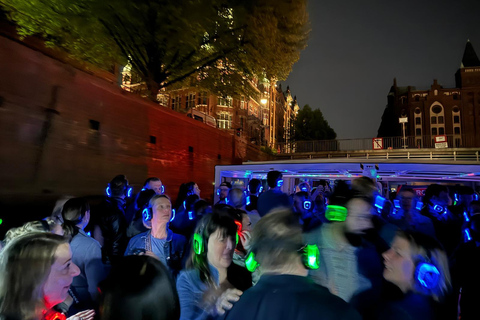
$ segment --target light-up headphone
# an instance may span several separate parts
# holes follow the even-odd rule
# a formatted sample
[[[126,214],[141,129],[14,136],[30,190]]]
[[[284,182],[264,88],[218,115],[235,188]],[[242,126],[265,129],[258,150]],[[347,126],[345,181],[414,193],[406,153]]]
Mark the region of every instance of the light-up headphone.
[[[151,206],[149,204],[142,212],[142,217],[144,222],[148,222],[152,220],[153,216],[153,210]],[[175,209],[172,208],[172,216],[169,222],[172,222],[175,218],[175,213],[176,215]]]
[[[252,194],[257,194],[262,193],[263,189],[263,187],[264,186],[260,185],[257,187],[257,191]],[[252,193],[250,189],[250,187],[248,184],[247,189],[248,193],[250,194]]]
[[[203,235],[206,227],[206,225],[205,221],[200,221],[201,224],[197,232],[194,233],[193,238],[193,249],[196,255],[201,255],[205,250],[205,244],[203,239]],[[238,243],[239,239],[239,233],[241,233],[241,223],[235,220],[234,221],[237,226],[236,238],[236,242],[235,247]]]
[[[421,262],[416,266],[415,273],[415,278],[419,285],[423,288],[430,290],[437,288],[440,282],[440,272],[436,266],[429,262]]]
[[[335,205],[327,205],[326,211],[325,214],[326,219],[330,221],[335,221],[342,222],[346,220],[347,215],[348,211],[346,207]]]
[[[310,210],[312,207],[312,202],[309,200],[304,200],[303,203],[303,208],[306,210]]]
[[[436,205],[431,205],[431,206],[435,212],[442,214],[446,214],[447,212],[447,208],[439,205],[434,204]]]
[[[133,194],[133,188],[127,184],[125,186],[125,193],[126,197],[130,198]],[[112,196],[112,193],[110,184],[110,182],[105,190],[107,196],[110,197]]]
[[[306,244],[296,251],[301,254],[303,263],[306,268],[311,270],[315,270],[319,268],[320,254],[318,246],[314,244]],[[256,261],[254,252],[250,250],[250,252],[245,260],[246,267],[249,272],[254,272],[260,264]]]
[[[278,181],[277,179],[277,184],[276,185],[277,187],[281,187],[283,185],[284,181],[283,179],[279,179]]]

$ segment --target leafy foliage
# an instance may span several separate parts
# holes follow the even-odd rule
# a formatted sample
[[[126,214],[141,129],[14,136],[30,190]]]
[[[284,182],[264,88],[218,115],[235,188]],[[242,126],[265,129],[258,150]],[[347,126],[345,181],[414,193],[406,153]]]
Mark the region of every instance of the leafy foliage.
[[[77,59],[86,61],[109,70],[113,64],[125,65],[129,61],[134,69],[146,83],[153,98],[159,89],[180,82],[200,79],[203,86],[227,94],[234,95],[247,91],[249,77],[259,75],[280,80],[285,79],[291,70],[293,63],[299,59],[300,51],[305,47],[308,34],[308,17],[306,11],[306,0],[104,0],[0,0],[1,7],[18,26],[20,36],[41,35],[49,46],[60,47]]]
[[[333,129],[324,118],[322,112],[318,109],[312,110],[308,104],[299,110],[299,111],[295,120],[294,125],[294,137],[295,141],[316,140],[331,140],[335,139],[337,135]]]

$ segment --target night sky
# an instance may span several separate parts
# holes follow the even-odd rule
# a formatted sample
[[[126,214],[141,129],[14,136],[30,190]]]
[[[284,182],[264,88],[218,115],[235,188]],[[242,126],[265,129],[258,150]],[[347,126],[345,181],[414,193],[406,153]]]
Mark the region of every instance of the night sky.
[[[309,0],[309,11],[311,30],[308,46],[301,54],[300,60],[293,66],[293,70],[288,79],[282,83],[284,89],[289,85],[293,95],[296,95],[300,108],[307,104],[314,108],[320,108],[329,123],[337,133],[337,138],[343,139],[375,137],[387,102],[387,95],[395,76],[399,86],[414,86],[418,89],[428,89],[436,78],[444,88],[455,87],[454,75],[460,65],[467,39],[471,42],[480,57],[480,0],[434,1],[411,0],[399,1],[386,0],[382,1],[340,1]]]

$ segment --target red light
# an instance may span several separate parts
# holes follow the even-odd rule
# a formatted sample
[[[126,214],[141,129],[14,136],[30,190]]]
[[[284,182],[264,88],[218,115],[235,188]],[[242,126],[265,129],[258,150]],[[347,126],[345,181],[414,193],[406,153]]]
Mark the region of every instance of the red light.
[[[234,221],[237,226],[237,233],[239,233],[239,235],[242,231],[242,226],[241,222],[237,221]]]

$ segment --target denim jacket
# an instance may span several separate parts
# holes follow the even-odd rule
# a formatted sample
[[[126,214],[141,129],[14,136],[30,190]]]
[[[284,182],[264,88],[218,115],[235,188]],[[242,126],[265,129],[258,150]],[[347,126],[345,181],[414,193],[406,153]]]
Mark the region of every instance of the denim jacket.
[[[167,229],[167,235],[163,250],[164,258],[165,256],[166,265],[169,269],[175,280],[182,267],[183,269],[185,257],[187,253],[186,243],[186,238],[181,235],[173,233],[171,230]],[[132,255],[138,249],[142,249],[148,251],[152,251],[151,238],[152,240],[151,230],[137,235],[130,240],[126,250],[125,255]]]

